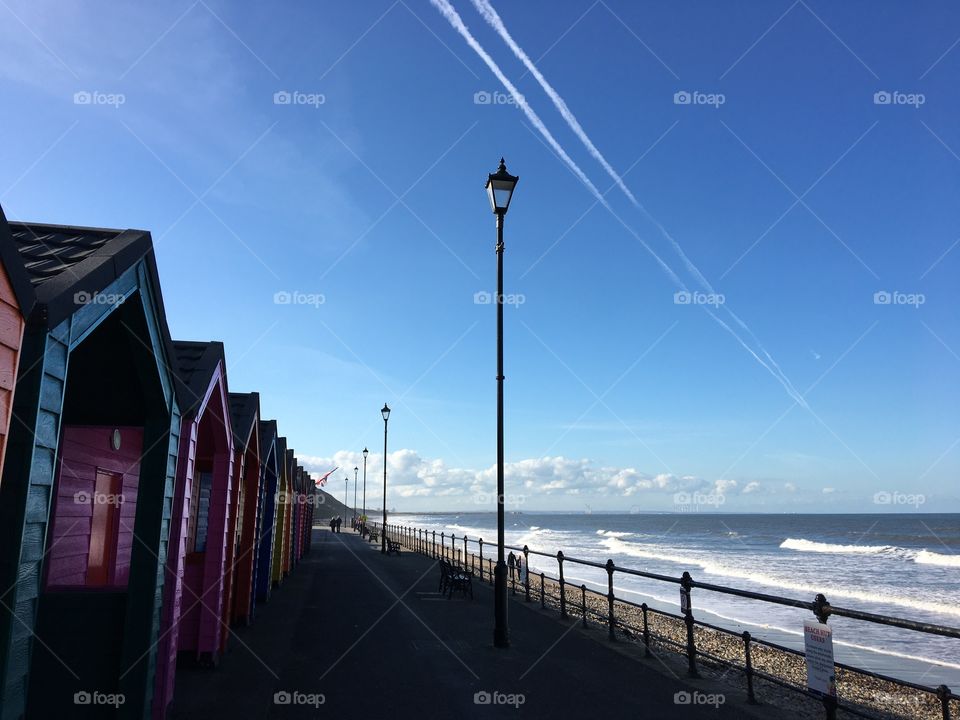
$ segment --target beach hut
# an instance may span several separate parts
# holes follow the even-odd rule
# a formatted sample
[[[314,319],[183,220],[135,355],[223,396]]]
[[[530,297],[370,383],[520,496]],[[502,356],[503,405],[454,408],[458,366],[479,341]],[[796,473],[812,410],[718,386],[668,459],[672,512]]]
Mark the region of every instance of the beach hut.
[[[286,447],[287,439],[280,436],[277,441],[277,453],[279,472],[278,482],[277,513],[274,527],[273,556],[271,578],[274,586],[279,585],[285,576],[288,568],[289,544],[289,536],[288,532],[291,507],[290,497],[289,466]]]
[[[259,418],[259,395],[255,393],[229,393],[229,399],[234,437],[234,479],[231,506],[236,509],[230,516],[226,586],[223,619],[226,626],[236,623],[249,625],[257,555],[257,531],[261,476]],[[228,633],[222,634],[221,651],[225,650]]]
[[[306,516],[304,544],[303,555],[309,554],[312,542],[312,533],[313,525],[316,513],[316,506],[319,496],[317,489],[314,484],[314,480],[308,472],[305,479],[306,495],[305,507],[307,511]]]
[[[215,665],[219,658],[222,628],[221,617],[224,590],[234,453],[223,343],[174,341],[176,385],[182,411],[179,453],[171,523],[170,550],[166,564],[167,572],[153,708],[154,717],[163,717],[173,697],[178,652],[187,660]]]
[[[75,698],[124,696],[120,715],[143,717],[150,705],[160,605],[180,420],[171,366],[172,356],[150,233],[138,230],[114,230],[12,222],[0,242],[8,276],[27,275],[36,301],[26,318],[13,403],[14,422],[9,426],[0,492],[0,585],[5,612],[0,612],[0,717],[82,717],[104,709],[75,704]]]
[[[297,459],[294,457],[294,476],[295,480],[294,485],[294,526],[292,534],[292,551],[291,560],[294,567],[299,563],[302,553],[302,537],[305,513],[304,501],[305,495],[303,487],[304,473],[303,467],[297,464]]]
[[[269,601],[272,586],[273,553],[275,529],[278,512],[278,479],[280,475],[280,467],[278,463],[278,447],[277,424],[275,420],[259,422],[262,463],[262,474],[258,537],[258,557],[255,587],[255,601]]]
[[[2,208],[0,208],[0,469],[2,467],[11,416],[13,397],[24,327],[24,318],[29,315],[35,301],[35,297],[29,277],[19,257]]]
[[[286,466],[288,481],[287,503],[289,510],[285,518],[284,536],[285,540],[285,560],[283,566],[283,572],[285,577],[290,573],[294,566],[293,548],[294,540],[294,526],[296,502],[295,475],[296,466],[295,453],[293,449],[286,449]]]

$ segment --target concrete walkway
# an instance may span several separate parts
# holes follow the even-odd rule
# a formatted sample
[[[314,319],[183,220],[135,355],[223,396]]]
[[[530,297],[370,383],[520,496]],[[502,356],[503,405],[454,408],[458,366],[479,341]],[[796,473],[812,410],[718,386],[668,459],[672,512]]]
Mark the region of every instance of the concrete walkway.
[[[256,623],[231,634],[229,650],[216,669],[179,668],[171,717],[203,719],[344,717],[352,713],[383,718],[630,718],[741,718],[759,712],[730,695],[721,706],[702,704],[709,690],[699,689],[701,705],[675,703],[676,692],[695,693],[682,675],[678,677],[654,660],[636,661],[597,639],[598,633],[581,631],[578,620],[563,621],[516,596],[510,603],[511,648],[502,651],[492,647],[493,589],[475,579],[473,600],[438,598],[439,568],[434,560],[411,552],[386,557],[347,528],[340,534],[316,529],[311,552],[265,605],[258,605]]]

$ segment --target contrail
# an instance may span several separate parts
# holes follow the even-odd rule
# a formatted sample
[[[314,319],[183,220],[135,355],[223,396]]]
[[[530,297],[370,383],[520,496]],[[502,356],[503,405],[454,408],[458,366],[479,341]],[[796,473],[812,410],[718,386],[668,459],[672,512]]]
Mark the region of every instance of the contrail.
[[[462,36],[511,94],[516,104],[547,141],[554,150],[601,204],[609,208],[607,201],[585,174],[554,138],[541,120],[489,55],[472,35],[460,16],[447,0],[430,0],[433,5],[441,12],[455,30]]]
[[[485,63],[511,95],[518,107],[543,136],[550,146],[599,202],[636,238],[676,285],[684,291],[689,292],[686,286],[667,263],[629,226],[615,213],[604,197],[548,130],[543,122],[468,29],[456,9],[446,0],[429,0]],[[572,128],[594,157],[598,159],[620,188],[670,242],[681,257],[686,267],[709,292],[714,292],[709,283],[666,230],[636,199],[589,139],[565,103],[510,36],[496,12],[487,0],[471,0],[477,8],[534,75]],[[771,364],[766,362],[726,323],[704,305],[709,315],[739,342],[785,389],[790,397],[803,407],[808,407],[805,400],[741,320],[729,310],[731,315],[751,336]]]
[[[717,294],[713,287],[662,224],[654,218],[626,186],[622,178],[610,164],[592,141],[564,100],[539,70],[531,59],[514,39],[489,0],[470,0],[477,11],[508,46],[538,82],[557,110],[592,156],[604,169],[623,193],[636,206],[670,243],[683,262],[685,267],[708,293]],[[725,309],[733,319],[752,339],[772,367],[766,365],[752,349],[750,353],[778,378],[792,397],[805,406],[803,398],[747,325],[731,310],[724,305]],[[671,270],[657,257],[661,264],[676,282],[680,281]],[[731,328],[721,323],[742,344],[747,347]]]
[[[488,0],[471,0],[476,9],[491,27],[495,30],[534,77],[549,97],[560,114],[588,150],[594,159],[598,161],[632,203],[639,208],[640,204],[626,186],[620,176],[608,162],[603,155],[590,139],[573,113],[562,98],[549,83],[520,46],[515,42],[496,11]]]

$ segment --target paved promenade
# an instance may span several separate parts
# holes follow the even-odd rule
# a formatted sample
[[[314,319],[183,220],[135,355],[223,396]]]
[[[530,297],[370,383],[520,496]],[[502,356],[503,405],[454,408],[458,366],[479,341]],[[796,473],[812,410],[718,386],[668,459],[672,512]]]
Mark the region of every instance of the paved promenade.
[[[502,651],[492,647],[493,589],[475,579],[473,600],[439,598],[436,594],[440,570],[435,561],[412,552],[387,557],[348,529],[339,534],[316,529],[311,552],[266,605],[259,605],[255,624],[232,633],[228,651],[216,669],[179,669],[172,717],[205,719],[343,717],[355,712],[364,717],[403,718],[630,718],[733,718],[773,716],[730,695],[723,705],[677,705],[675,693],[696,690],[655,660],[634,660],[608,645],[597,632],[583,632],[575,620],[562,621],[539,609],[539,603],[525,604],[519,595],[510,602],[511,648]],[[699,699],[717,689],[701,686]],[[474,700],[488,698],[497,701],[487,705]]]

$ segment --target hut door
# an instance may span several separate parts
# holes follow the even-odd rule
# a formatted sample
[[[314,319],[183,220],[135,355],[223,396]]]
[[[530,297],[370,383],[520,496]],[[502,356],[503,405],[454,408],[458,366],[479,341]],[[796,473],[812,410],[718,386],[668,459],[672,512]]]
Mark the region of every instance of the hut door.
[[[122,478],[120,474],[103,471],[98,468],[96,472],[96,479],[91,526],[89,563],[87,573],[87,586],[104,586],[112,584],[112,579],[118,536],[118,528],[119,518],[118,505],[115,499],[121,497]]]

